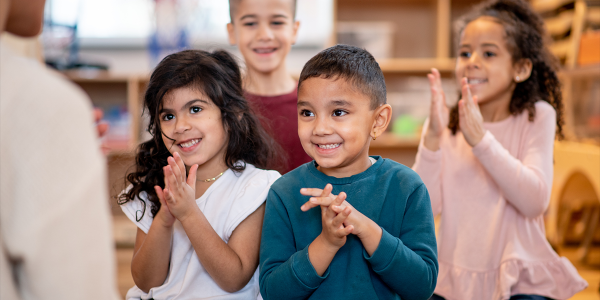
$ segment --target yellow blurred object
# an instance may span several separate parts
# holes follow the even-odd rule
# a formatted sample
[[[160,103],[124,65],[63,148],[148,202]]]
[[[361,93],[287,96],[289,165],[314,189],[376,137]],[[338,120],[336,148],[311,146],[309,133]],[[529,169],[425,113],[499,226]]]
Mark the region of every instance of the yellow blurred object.
[[[585,222],[584,238],[581,247],[580,259],[585,260],[600,218],[600,146],[591,144],[565,141],[556,141],[554,151],[554,177],[551,198],[546,220],[547,237],[551,243],[557,247],[561,247],[563,243],[565,234],[571,220],[572,212],[583,208],[587,216],[583,218]]]

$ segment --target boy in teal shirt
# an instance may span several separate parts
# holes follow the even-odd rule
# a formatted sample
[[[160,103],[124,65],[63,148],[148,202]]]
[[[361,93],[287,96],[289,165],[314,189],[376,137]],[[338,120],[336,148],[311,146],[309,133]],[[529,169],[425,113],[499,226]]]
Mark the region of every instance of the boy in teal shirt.
[[[409,168],[390,160],[368,155],[370,141],[383,133],[391,120],[391,108],[386,102],[386,90],[384,78],[378,64],[367,51],[352,46],[338,45],[321,52],[307,62],[301,73],[298,86],[298,132],[303,148],[314,160],[283,176],[273,184],[267,199],[260,254],[260,291],[265,300],[278,299],[428,299],[434,291],[438,269],[436,244],[433,219],[428,192],[419,176]]]

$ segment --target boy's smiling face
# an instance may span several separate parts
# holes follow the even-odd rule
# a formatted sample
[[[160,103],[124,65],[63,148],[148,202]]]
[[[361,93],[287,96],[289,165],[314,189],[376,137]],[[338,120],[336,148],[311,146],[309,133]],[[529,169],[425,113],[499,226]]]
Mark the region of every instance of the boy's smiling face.
[[[315,160],[319,166],[319,170],[327,175],[337,177],[348,177],[365,171],[371,164],[368,158],[368,149],[373,135],[378,137],[385,129],[391,116],[391,108],[387,104],[372,110],[370,97],[360,92],[343,78],[326,79],[318,77],[313,77],[303,81],[298,92],[298,134],[305,152]]]
[[[247,67],[254,71],[262,73],[269,73],[284,65],[286,56],[296,40],[299,23],[294,20],[294,2],[290,0],[241,0],[236,5],[232,17],[232,22],[227,25],[230,44],[237,45],[245,60]]]

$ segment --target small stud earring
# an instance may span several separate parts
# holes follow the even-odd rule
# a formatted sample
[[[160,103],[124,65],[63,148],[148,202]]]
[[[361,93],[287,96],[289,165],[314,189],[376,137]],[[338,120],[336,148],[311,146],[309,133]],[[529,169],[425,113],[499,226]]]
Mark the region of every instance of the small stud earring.
[[[518,76],[516,76],[516,82],[520,82],[520,77]]]

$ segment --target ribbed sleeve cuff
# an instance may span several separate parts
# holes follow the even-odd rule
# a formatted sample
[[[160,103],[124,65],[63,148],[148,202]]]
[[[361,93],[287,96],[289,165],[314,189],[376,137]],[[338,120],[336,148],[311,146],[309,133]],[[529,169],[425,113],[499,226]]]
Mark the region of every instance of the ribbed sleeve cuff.
[[[306,248],[298,252],[294,257],[292,263],[293,272],[300,282],[310,289],[314,289],[318,288],[324,279],[326,279],[329,274],[329,269],[328,267],[323,276],[319,276],[313,266],[309,259],[308,246]]]
[[[399,240],[395,237],[388,233],[385,229],[381,228],[382,230],[382,234],[380,242],[378,246],[373,255],[369,257],[368,253],[364,249],[363,252],[364,258],[369,262],[375,272],[383,271],[391,262],[396,252],[399,245]]]
[[[488,130],[484,135],[481,141],[476,145],[472,148],[473,153],[476,157],[480,157],[488,153],[490,148],[493,143],[495,139],[495,138],[492,133]]]

